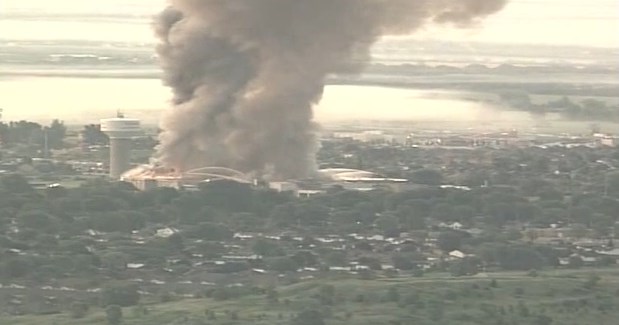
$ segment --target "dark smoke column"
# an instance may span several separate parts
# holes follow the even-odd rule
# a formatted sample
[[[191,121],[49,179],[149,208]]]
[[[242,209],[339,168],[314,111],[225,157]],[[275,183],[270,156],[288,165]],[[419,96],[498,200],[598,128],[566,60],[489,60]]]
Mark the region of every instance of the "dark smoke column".
[[[283,179],[308,176],[315,170],[316,134],[317,127],[313,120],[312,107],[321,99],[326,77],[334,73],[354,73],[360,69],[359,62],[367,62],[370,46],[383,35],[410,34],[423,25],[431,23],[450,23],[465,26],[502,9],[507,0],[171,0],[170,5],[156,20],[156,32],[161,41],[158,50],[165,75],[164,81],[174,92],[174,107],[163,117],[159,159],[165,165],[182,170],[211,165],[223,166]]]

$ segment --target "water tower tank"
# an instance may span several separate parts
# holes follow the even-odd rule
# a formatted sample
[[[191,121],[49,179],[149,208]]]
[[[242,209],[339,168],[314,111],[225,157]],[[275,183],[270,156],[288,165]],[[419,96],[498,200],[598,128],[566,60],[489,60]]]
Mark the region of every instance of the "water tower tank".
[[[139,120],[120,117],[116,118],[105,119],[101,120],[101,131],[108,135],[110,139],[110,177],[118,180],[123,173],[130,169],[131,165],[131,146],[133,139],[143,135]]]

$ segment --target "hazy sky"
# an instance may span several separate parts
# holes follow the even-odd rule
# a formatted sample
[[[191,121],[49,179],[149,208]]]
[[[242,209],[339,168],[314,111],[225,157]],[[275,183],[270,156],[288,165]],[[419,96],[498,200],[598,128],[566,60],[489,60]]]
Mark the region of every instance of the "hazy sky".
[[[458,31],[445,28],[431,28],[414,37],[424,39],[457,40],[495,42],[532,43],[611,47],[619,47],[619,0],[512,0],[507,8],[501,13],[487,20],[481,27],[465,31]],[[153,38],[148,25],[148,16],[154,14],[164,6],[165,0],[0,0],[0,39],[83,39],[152,42]],[[107,19],[77,19],[66,14],[81,15],[124,15],[132,17],[116,17],[114,21]],[[53,16],[49,20],[40,16]]]
[[[591,46],[619,48],[619,0],[512,0],[507,8],[502,12],[486,20],[483,25],[466,31],[443,28],[429,28],[413,37],[421,39],[522,43]],[[0,0],[0,40],[73,40],[110,41],[151,43],[155,42],[150,25],[152,16],[164,8],[166,0]],[[90,120],[111,114],[120,107],[137,115],[139,111],[152,119],[157,119],[157,115],[151,112],[165,109],[170,95],[159,80],[85,79],[16,78],[0,80],[0,91],[6,119],[32,118],[36,116],[44,120],[60,117],[71,121],[75,119]],[[379,112],[388,118],[417,107],[415,114],[426,114],[427,108],[441,116],[455,117],[454,111],[441,111],[435,105],[459,108],[469,116],[488,116],[487,109],[471,111],[470,103],[459,103],[442,101],[434,102],[428,99],[415,97],[413,103],[402,91],[381,89],[373,92],[365,89],[362,96],[347,87],[329,87],[323,102],[316,110],[318,119],[335,119],[358,114],[361,106],[376,106],[391,99],[393,111],[367,109],[368,112]],[[122,95],[121,97],[109,96],[109,93]],[[108,89],[104,95],[100,89]],[[76,98],[76,92],[83,95]],[[144,93],[154,94],[145,97]],[[38,96],[31,96],[35,91]]]

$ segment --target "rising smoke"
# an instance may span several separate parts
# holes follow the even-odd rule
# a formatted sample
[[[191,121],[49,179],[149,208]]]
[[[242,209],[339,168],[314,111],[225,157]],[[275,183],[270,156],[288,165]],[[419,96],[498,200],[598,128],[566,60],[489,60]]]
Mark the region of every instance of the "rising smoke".
[[[312,107],[321,99],[326,77],[333,73],[356,73],[368,59],[370,46],[384,35],[410,34],[424,25],[432,23],[449,23],[465,26],[502,9],[507,0],[170,0],[170,6],[159,15],[156,21],[156,32],[161,41],[158,50],[165,76],[165,83],[173,89],[175,107],[166,113],[162,122],[161,144],[158,158],[162,164],[182,171],[203,166],[223,166],[282,179],[309,176],[315,169],[315,154],[317,147],[317,126],[313,120]]]

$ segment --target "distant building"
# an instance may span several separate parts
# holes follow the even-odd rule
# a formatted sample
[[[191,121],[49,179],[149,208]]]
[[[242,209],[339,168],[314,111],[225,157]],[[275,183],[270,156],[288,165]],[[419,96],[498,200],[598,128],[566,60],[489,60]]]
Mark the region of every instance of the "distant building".
[[[599,138],[598,139],[600,146],[605,147],[617,147],[617,138],[615,137],[605,135]]]
[[[296,193],[299,189],[297,185],[297,184],[290,182],[270,182],[269,184],[269,188],[278,192],[291,192],[296,194]]]
[[[368,143],[390,143],[399,139],[392,135],[387,134],[383,131],[373,130],[358,132],[336,132],[332,134],[333,138],[340,139],[348,139],[361,142]],[[400,138],[399,141],[403,142]]]
[[[158,229],[156,232],[156,236],[159,237],[163,238],[167,238],[178,232],[178,230],[174,228],[167,227],[167,228]]]

